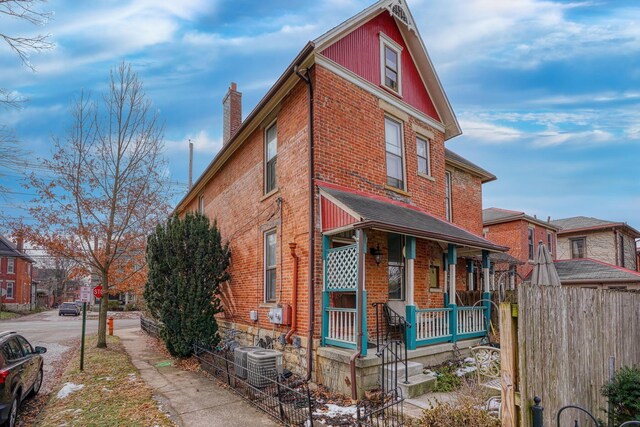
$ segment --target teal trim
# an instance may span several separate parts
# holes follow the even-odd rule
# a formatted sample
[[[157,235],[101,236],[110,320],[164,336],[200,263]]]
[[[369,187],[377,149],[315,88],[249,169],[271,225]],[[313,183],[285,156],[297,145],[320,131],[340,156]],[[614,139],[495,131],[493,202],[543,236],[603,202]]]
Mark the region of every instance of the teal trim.
[[[459,341],[472,338],[477,338],[486,336],[486,332],[484,331],[479,332],[462,334],[461,334],[457,336],[457,340]]]
[[[455,244],[448,244],[448,263],[449,265],[458,263],[457,262],[457,248]]]
[[[474,264],[473,260],[469,259],[468,261],[467,259],[467,272],[469,273],[473,273],[474,271]]]
[[[487,331],[487,336],[490,330],[491,314],[492,303],[491,302],[491,293],[489,292],[483,292],[482,294],[483,304],[485,308],[485,323]]]
[[[326,345],[330,345],[338,347],[353,349],[356,349],[356,344],[343,341],[335,340],[327,338],[325,340]]]
[[[329,298],[329,291],[323,291],[322,298],[322,324],[321,345],[325,347],[328,334],[329,313],[328,310],[330,301]]]
[[[330,247],[330,242],[331,238],[327,235],[323,235],[322,246],[322,256],[323,260],[327,261],[328,251]]]
[[[405,241],[405,249],[406,254],[405,255],[407,259],[415,259],[416,257],[416,238],[411,236],[406,236]]]
[[[450,327],[451,340],[453,343],[457,342],[457,318],[458,308],[456,304],[451,304],[450,303],[449,308],[451,308],[449,325]]]
[[[406,331],[406,336],[407,348],[410,350],[415,350],[416,348],[417,329],[416,326],[416,305],[406,305],[406,321],[410,324]]]
[[[450,293],[446,292],[444,294],[444,305],[448,306],[449,304],[449,294]]]
[[[421,347],[431,345],[448,342],[452,341],[452,337],[450,335],[446,336],[435,338],[420,340],[416,341],[416,345],[417,347]]]
[[[482,264],[483,268],[489,268],[490,266],[489,252],[486,250],[482,250]]]
[[[420,313],[439,312],[447,312],[451,311],[451,308],[443,307],[443,308],[423,309],[415,309],[416,313]]]
[[[362,339],[361,356],[367,356],[368,340],[367,317],[367,291],[363,291],[362,297],[363,299],[363,306],[364,310],[362,318]]]

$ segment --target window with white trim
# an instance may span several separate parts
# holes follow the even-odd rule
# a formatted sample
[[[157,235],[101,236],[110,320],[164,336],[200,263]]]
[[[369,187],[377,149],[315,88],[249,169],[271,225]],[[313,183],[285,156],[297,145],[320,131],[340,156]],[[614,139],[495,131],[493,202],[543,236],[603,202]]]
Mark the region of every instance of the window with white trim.
[[[202,215],[204,215],[204,196],[202,193],[199,197],[198,202],[198,213]]]
[[[570,239],[571,249],[571,259],[586,258],[586,237],[581,237],[579,238],[574,238]]]
[[[418,172],[425,175],[429,176],[431,175],[430,166],[430,141],[427,139],[419,136],[416,138],[417,144]]]
[[[388,235],[388,300],[404,300],[405,290],[405,273],[404,250],[404,237],[398,234],[390,233]]]
[[[534,249],[535,251],[534,244],[534,233],[535,229],[530,227],[528,229],[528,254],[529,260],[534,260]]]
[[[450,171],[446,171],[445,174],[445,217],[447,221],[452,221],[452,177]]]
[[[404,165],[402,141],[402,127],[401,123],[388,117],[385,117],[385,137],[386,157],[387,179],[387,185],[403,190],[405,189],[404,178]]]
[[[265,296],[265,302],[276,302],[276,265],[277,239],[276,230],[274,229],[265,233],[264,242],[264,250],[265,254],[264,258]]]
[[[402,47],[395,42],[383,33],[380,33],[380,46],[381,84],[388,89],[401,95],[401,57]]]
[[[14,291],[15,283],[12,281],[7,281],[6,284],[6,298],[10,299],[14,299]]]
[[[11,274],[15,273],[15,258],[9,257],[7,260],[7,273]]]
[[[548,232],[547,235],[549,253],[552,254],[553,254],[553,234],[552,232]]]
[[[265,130],[265,194],[269,193],[277,188],[277,123],[274,123]]]

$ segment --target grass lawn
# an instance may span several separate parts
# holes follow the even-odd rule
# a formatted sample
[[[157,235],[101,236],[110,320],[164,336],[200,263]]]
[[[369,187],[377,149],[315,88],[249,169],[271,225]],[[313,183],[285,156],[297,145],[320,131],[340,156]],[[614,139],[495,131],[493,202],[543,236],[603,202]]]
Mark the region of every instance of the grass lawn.
[[[1,311],[0,314],[0,320],[5,320],[12,319],[18,317],[20,317],[20,315],[16,313],[4,311]]]
[[[96,335],[86,339],[84,372],[79,371],[79,349],[56,387],[37,425],[42,426],[145,426],[171,426],[175,425],[159,409],[152,397],[151,389],[143,382],[117,337],[108,337],[108,349],[96,349]],[[83,388],[70,394],[65,398],[57,399],[57,393],[68,383],[85,386]]]

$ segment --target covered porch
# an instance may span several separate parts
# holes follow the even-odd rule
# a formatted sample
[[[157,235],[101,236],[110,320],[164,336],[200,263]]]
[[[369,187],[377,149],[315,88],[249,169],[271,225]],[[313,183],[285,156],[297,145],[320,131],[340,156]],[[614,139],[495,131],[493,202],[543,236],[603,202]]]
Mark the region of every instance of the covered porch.
[[[479,338],[487,335],[491,313],[491,294],[492,274],[490,253],[507,250],[478,236],[411,206],[340,189],[321,187],[322,230],[322,250],[324,274],[321,345],[354,350],[363,356],[390,338],[403,339],[409,352],[425,347]]]

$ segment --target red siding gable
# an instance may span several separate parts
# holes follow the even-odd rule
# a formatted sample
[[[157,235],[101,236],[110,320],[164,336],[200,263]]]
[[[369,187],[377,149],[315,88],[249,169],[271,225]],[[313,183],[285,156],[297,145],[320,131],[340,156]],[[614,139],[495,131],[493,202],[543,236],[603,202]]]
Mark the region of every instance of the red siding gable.
[[[321,209],[322,231],[326,231],[345,226],[356,222],[358,220],[345,211],[323,196],[321,199]]]
[[[401,55],[402,83],[402,100],[436,120],[440,120],[432,101],[421,79],[412,57],[395,21],[388,12],[384,11],[377,16],[324,50],[322,54],[377,86],[381,86],[380,71],[380,31],[404,48]]]

